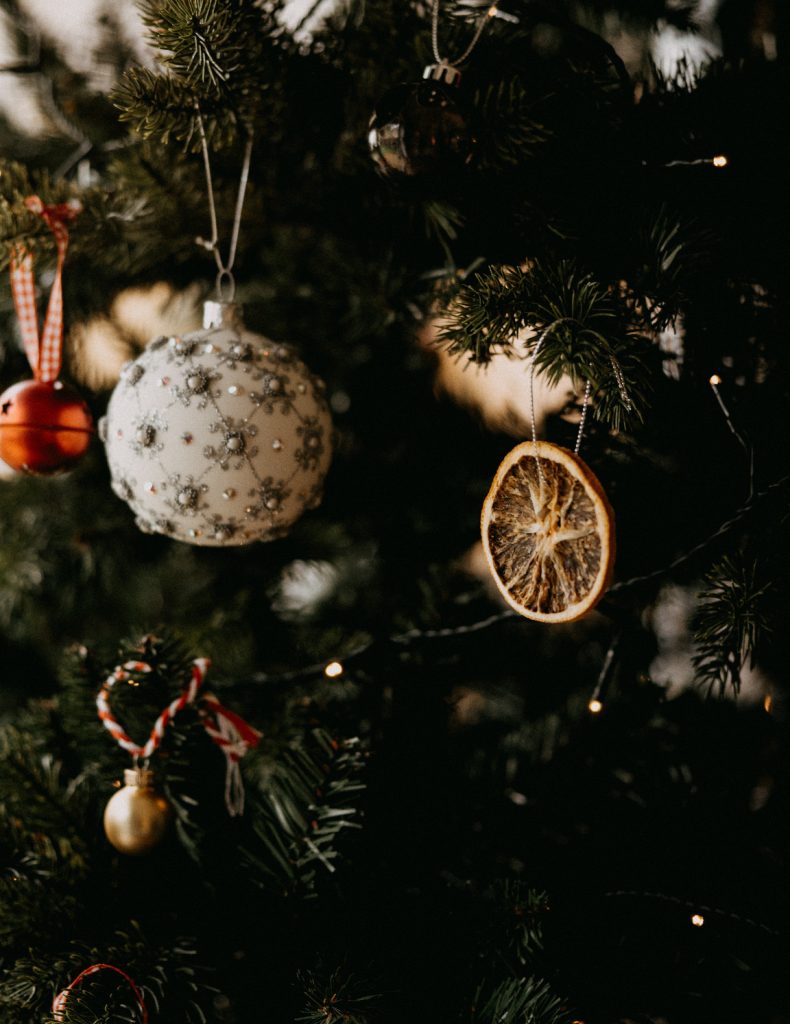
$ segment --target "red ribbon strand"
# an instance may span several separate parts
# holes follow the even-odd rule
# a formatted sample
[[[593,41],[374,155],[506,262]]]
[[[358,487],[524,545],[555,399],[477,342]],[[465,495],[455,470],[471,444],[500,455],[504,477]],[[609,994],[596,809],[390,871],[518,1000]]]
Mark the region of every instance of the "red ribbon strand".
[[[82,208],[78,201],[55,205],[45,206],[39,196],[28,196],[24,203],[32,213],[40,215],[52,232],[55,239],[57,254],[56,271],[50,294],[43,330],[40,338],[36,304],[33,255],[26,247],[18,246],[11,258],[11,287],[25,351],[36,381],[51,382],[58,378],[62,362],[63,330],[63,307],[62,274],[69,238],[66,224],[74,219]]]
[[[103,684],[96,698],[98,716],[118,744],[135,758],[147,759],[159,748],[167,728],[177,713],[190,704],[195,704],[207,735],[222,751],[226,759],[226,806],[231,817],[243,813],[244,795],[239,766],[239,762],[249,748],[257,746],[262,734],[239,716],[225,707],[210,693],[199,694],[210,664],[209,659],[199,658],[193,661],[189,681],[178,696],[160,713],[145,744],[140,746],[127,734],[115,717],[110,705],[110,694],[116,683],[130,680],[132,673],[148,673],[152,669],[147,663],[131,661],[116,667]]]
[[[53,1018],[59,1022],[64,1020],[64,1013],[68,999],[72,991],[86,978],[103,970],[109,970],[118,974],[128,983],[134,994],[141,1011],[142,1024],[148,1024],[149,1020],[148,1012],[141,992],[139,988],[126,972],[116,966],[109,964],[98,963],[87,968],[83,971],[64,989],[54,998],[52,1005]]]

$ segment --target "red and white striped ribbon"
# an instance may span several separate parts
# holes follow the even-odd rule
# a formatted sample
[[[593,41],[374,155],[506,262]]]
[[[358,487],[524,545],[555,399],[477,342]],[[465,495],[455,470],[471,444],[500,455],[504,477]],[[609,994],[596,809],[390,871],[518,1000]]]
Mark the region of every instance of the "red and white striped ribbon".
[[[99,718],[118,744],[135,758],[147,759],[158,749],[168,726],[179,711],[190,704],[197,704],[198,695],[210,664],[209,659],[199,658],[193,661],[189,682],[178,696],[164,709],[155,722],[148,739],[144,745],[136,744],[117,721],[110,707],[110,695],[115,683],[127,681],[136,673],[148,673],[153,671],[148,663],[131,661],[115,668],[105,681],[98,694],[96,701]],[[250,747],[257,746],[262,734],[239,716],[227,709],[211,693],[202,693],[197,707],[203,726],[211,740],[219,746],[226,758],[226,806],[231,817],[241,814],[244,808],[244,794],[239,763]]]
[[[141,992],[137,985],[122,969],[110,964],[97,963],[91,966],[83,971],[64,989],[53,999],[52,1008],[54,1020],[59,1022],[64,1020],[64,1013],[70,993],[86,978],[103,970],[110,970],[121,976],[131,987],[141,1011],[142,1024],[148,1024],[149,1020],[148,1012]]]
[[[77,200],[47,207],[38,196],[28,196],[24,203],[30,211],[42,217],[52,232],[56,243],[57,263],[42,334],[40,340],[34,281],[32,253],[23,246],[18,246],[11,256],[11,287],[25,351],[36,380],[47,382],[56,380],[60,372],[62,360],[63,313],[62,272],[69,240],[66,223],[74,219],[81,209],[81,205]]]

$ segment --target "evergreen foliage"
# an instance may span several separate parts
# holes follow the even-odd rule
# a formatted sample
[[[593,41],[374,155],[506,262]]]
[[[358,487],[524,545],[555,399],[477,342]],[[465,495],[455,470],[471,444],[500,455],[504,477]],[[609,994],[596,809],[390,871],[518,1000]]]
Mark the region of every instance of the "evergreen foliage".
[[[55,259],[50,232],[23,204],[33,191],[48,203],[80,199],[64,278],[68,327],[107,310],[114,295],[165,279],[177,288],[214,278],[197,115],[210,145],[221,240],[229,239],[244,141],[253,135],[252,171],[236,269],[250,327],[302,345],[309,366],[326,379],[339,439],[325,500],[282,540],[248,550],[200,549],[141,534],[110,488],[100,446],[68,478],[0,480],[0,656],[0,1010],[4,1024],[52,1024],[51,998],[92,962],[119,963],[143,989],[154,1022],[190,1024],[447,1022],[777,1024],[789,1014],[784,979],[790,909],[786,645],[788,586],[787,318],[780,252],[790,227],[780,142],[787,97],[787,16],[770,3],[778,60],[743,55],[757,22],[736,37],[733,3],[718,12],[725,54],[702,68],[663,75],[649,61],[649,43],[662,30],[703,31],[695,3],[503,0],[464,72],[462,94],[474,121],[478,149],[468,174],[395,186],[376,177],[365,142],[370,113],[389,84],[417,80],[431,57],[430,7],[421,0],[355,0],[311,8],[289,29],[285,3],[247,0],[144,0],[139,9],[156,58],[139,67],[114,37],[111,11],[102,44],[115,86],[110,98],[93,91],[46,31],[28,62],[25,45],[33,30],[14,0],[4,0],[49,125],[46,139],[0,124],[0,271],[19,245],[31,247],[42,292]],[[434,359],[449,355],[484,381],[526,342],[546,380],[593,389],[583,452],[617,510],[618,577],[596,614],[568,628],[539,628],[502,609],[469,568],[482,499],[511,438],[483,431],[471,415],[434,395]],[[149,859],[123,859],[104,840],[101,813],[128,760],[97,720],[94,696],[110,670],[132,658],[152,666],[112,694],[117,717],[137,740],[182,688],[195,655],[213,659],[207,688],[263,732],[262,744],[243,758],[246,814],[231,820],[223,804],[225,762],[190,707],[180,713],[150,765],[175,812],[175,829]],[[64,1024],[139,1020],[133,997],[117,978],[97,976],[70,998]],[[8,290],[0,299],[0,367],[5,385],[26,375]],[[443,1],[439,41],[447,54],[462,50],[482,5]],[[548,439],[572,447],[577,426],[566,410],[545,423]],[[603,36],[615,26],[641,48],[628,67]],[[436,353],[416,349],[415,331],[441,330]],[[679,605],[696,608],[669,637]],[[98,418],[109,396],[87,395]],[[332,658],[344,664],[339,678],[323,674]],[[707,382],[716,373],[726,417]]]
[[[757,658],[757,649],[761,631],[766,628],[766,618],[762,608],[770,583],[758,584],[759,567],[752,562],[734,561],[726,556],[705,578],[706,586],[701,595],[695,623],[695,639],[699,650],[695,657],[695,666],[699,680],[723,695],[729,685],[736,693],[740,690],[742,669],[748,664],[754,669]]]

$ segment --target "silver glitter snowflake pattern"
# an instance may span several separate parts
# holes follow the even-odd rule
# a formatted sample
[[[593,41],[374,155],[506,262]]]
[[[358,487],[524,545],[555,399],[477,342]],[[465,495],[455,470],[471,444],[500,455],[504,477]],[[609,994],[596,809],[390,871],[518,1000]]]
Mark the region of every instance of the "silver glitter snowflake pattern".
[[[113,491],[123,500],[130,503],[134,498],[134,490],[130,482],[124,478],[112,481]]]
[[[266,477],[257,487],[249,491],[248,496],[251,500],[245,507],[244,512],[247,519],[255,520],[264,519],[275,525],[286,502],[292,496],[286,480],[275,480],[271,477]]]
[[[241,470],[248,460],[254,460],[258,454],[258,447],[252,442],[258,431],[254,424],[248,424],[245,420],[237,421],[231,417],[211,422],[208,428],[211,433],[219,435],[215,443],[205,445],[203,451],[205,458],[215,461],[225,472],[230,468]]]
[[[222,374],[212,370],[201,364],[194,365],[189,359],[185,360],[184,372],[180,383],[173,384],[173,391],[187,408],[194,402],[200,410],[207,408],[211,397],[214,384],[222,379]]]
[[[151,459],[164,448],[162,439],[166,429],[166,425],[160,416],[154,413],[147,413],[133,422],[130,438],[130,443],[139,456],[146,452]]]
[[[144,367],[137,363],[127,363],[122,370],[122,378],[131,386],[138,384],[143,377],[145,373]]]
[[[254,355],[254,350],[252,344],[248,342],[239,340],[231,345],[219,355],[218,363],[222,366],[226,366],[232,370],[240,369],[245,373],[249,374]]]
[[[197,482],[191,475],[183,478],[177,473],[168,478],[169,492],[165,499],[166,505],[178,514],[193,517],[207,507],[203,496],[208,492],[208,486],[204,483]]]
[[[219,515],[212,515],[207,522],[206,531],[209,536],[215,541],[221,544],[226,544],[232,541],[237,532],[237,525],[232,521],[223,520]]]
[[[311,469],[317,466],[325,451],[324,440],[325,430],[316,417],[308,417],[297,429],[297,434],[302,438],[302,446],[295,451],[295,459],[306,469]]]

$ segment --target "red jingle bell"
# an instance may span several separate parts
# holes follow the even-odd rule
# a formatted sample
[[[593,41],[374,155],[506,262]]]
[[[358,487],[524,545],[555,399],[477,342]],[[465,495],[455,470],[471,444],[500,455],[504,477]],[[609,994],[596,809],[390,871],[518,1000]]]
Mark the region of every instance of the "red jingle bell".
[[[60,381],[47,382],[29,379],[9,387],[0,397],[0,458],[14,469],[34,475],[50,475],[70,470],[84,454],[89,446],[94,429],[92,416],[84,400],[74,389]]]

